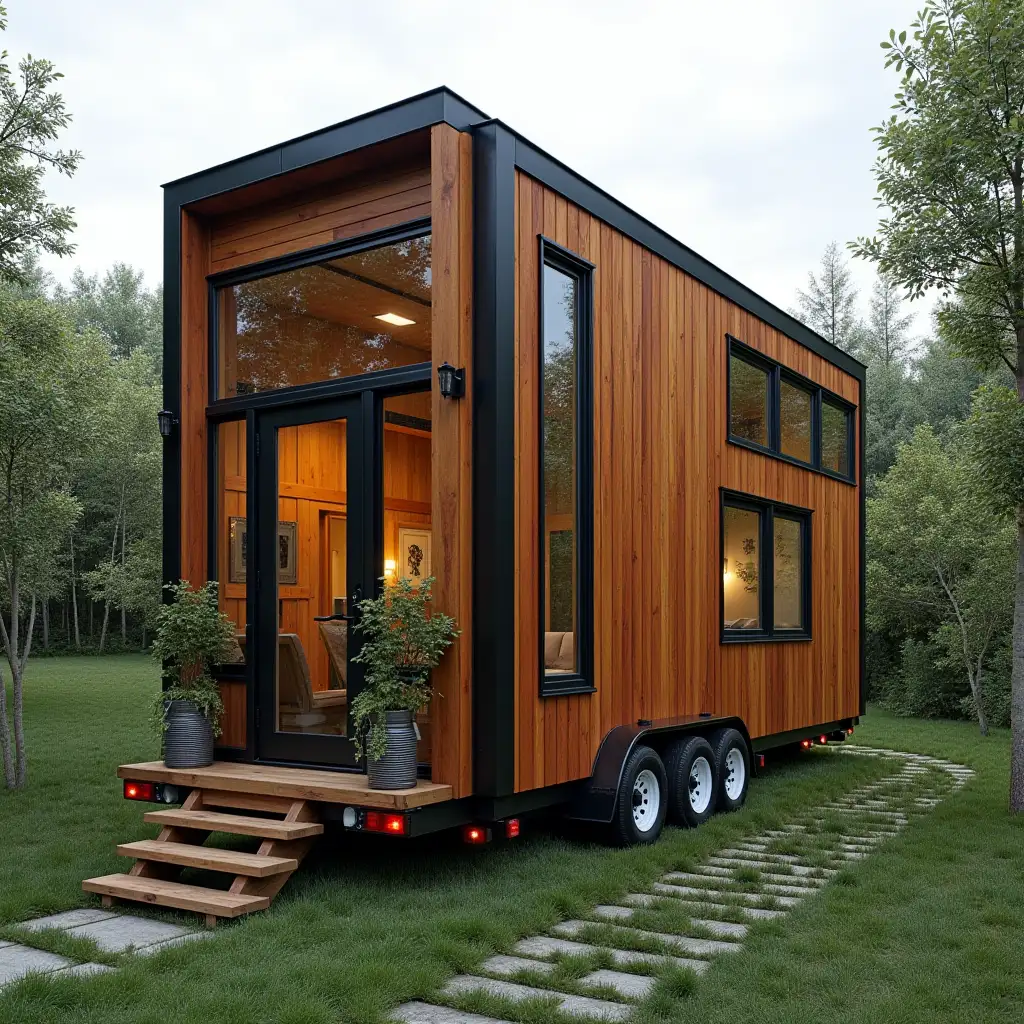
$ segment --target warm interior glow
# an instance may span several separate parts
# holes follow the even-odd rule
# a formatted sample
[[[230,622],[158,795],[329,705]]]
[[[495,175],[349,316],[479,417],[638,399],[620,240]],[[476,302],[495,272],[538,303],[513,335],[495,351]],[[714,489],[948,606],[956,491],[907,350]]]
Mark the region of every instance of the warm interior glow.
[[[395,313],[389,312],[382,314],[376,315],[375,318],[382,321],[395,326],[408,326],[417,323],[413,320]]]
[[[394,575],[396,568],[396,561],[393,559],[385,559],[384,564],[384,574],[386,577],[390,577]]]

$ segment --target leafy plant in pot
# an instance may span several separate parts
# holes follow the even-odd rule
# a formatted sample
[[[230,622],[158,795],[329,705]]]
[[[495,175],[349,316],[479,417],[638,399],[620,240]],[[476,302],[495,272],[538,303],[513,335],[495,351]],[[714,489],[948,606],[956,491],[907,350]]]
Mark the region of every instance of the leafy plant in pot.
[[[430,609],[434,576],[423,579],[417,587],[404,577],[392,582],[384,577],[381,595],[359,602],[360,617],[353,629],[364,637],[361,649],[352,660],[365,666],[364,687],[351,702],[357,754],[366,755],[369,784],[372,789],[408,789],[416,784],[416,728],[413,715],[433,696],[429,675],[460,631],[451,616]]]
[[[235,647],[234,624],[218,610],[216,581],[195,589],[183,580],[165,587],[173,597],[172,603],[162,605],[158,613],[153,656],[162,667],[163,690],[154,703],[153,722],[164,739],[164,763],[171,768],[203,767],[212,763],[214,737],[220,734],[219,722],[223,709],[219,688],[212,675],[213,665],[228,661]]]

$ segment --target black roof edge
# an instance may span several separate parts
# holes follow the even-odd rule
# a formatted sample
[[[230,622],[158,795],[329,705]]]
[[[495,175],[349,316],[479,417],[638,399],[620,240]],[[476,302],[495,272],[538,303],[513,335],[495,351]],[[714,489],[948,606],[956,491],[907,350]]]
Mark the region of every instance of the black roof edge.
[[[864,364],[694,251],[581,175],[525,138],[499,119],[490,119],[485,123],[499,126],[515,138],[515,163],[517,167],[701,282],[811,351],[863,382],[867,371]]]
[[[488,119],[486,114],[447,87],[441,86],[284,142],[164,183],[167,197],[180,206],[266,179],[439,123],[447,123],[460,130]]]

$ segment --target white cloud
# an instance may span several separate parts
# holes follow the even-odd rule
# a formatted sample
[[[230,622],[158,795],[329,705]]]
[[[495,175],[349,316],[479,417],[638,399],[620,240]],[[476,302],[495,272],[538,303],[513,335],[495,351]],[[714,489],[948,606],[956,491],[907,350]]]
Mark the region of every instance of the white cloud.
[[[48,57],[66,74],[61,87],[75,120],[63,143],[81,149],[86,158],[76,178],[50,180],[51,197],[77,207],[76,256],[47,264],[60,279],[77,263],[93,273],[120,259],[137,265],[156,281],[161,268],[161,183],[444,83],[514,128],[774,302],[787,308],[827,242],[872,232],[876,222],[870,128],[887,114],[897,79],[883,69],[879,42],[891,28],[910,25],[918,0],[864,0],[856,5],[790,0],[784,3],[726,0],[716,3],[522,2],[498,4],[454,0],[360,3],[319,0],[178,0],[174,5],[142,1],[12,0],[6,46],[14,59],[26,52]],[[865,293],[871,285],[871,268],[857,265],[854,272]]]

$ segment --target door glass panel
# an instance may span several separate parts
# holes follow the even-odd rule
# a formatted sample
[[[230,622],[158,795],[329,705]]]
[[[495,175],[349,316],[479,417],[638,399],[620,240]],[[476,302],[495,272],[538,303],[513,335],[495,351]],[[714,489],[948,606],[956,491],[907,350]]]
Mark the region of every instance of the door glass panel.
[[[217,289],[218,399],[255,393],[429,361],[431,357],[431,235],[425,235],[354,254]]]
[[[347,460],[348,436],[346,419],[335,419],[277,429],[277,499],[278,511],[275,582],[278,635],[276,674],[277,730],[282,732],[347,735],[348,623],[340,620],[318,622],[315,618],[347,611]]]
[[[384,401],[383,449],[383,511],[384,563],[379,574],[385,577],[386,585],[399,578],[408,578],[414,586],[438,571],[432,557],[431,405],[431,394],[427,391],[390,397]],[[432,702],[417,713],[416,719],[421,737],[417,750],[417,759],[421,764],[431,762]]]
[[[244,419],[221,423],[213,428],[216,432],[216,538],[218,593],[219,608],[234,624],[237,644],[228,660],[235,663],[246,661],[246,635],[247,613],[246,588],[248,552],[247,517],[247,468],[246,425]]]

